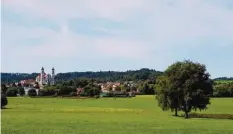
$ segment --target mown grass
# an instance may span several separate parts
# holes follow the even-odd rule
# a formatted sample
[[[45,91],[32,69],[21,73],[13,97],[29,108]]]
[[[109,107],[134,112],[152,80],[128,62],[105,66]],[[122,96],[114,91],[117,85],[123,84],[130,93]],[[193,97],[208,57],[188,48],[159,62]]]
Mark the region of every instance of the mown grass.
[[[185,119],[172,116],[174,114],[170,112],[163,112],[157,105],[157,103],[153,96],[138,96],[135,98],[117,98],[115,101],[114,98],[94,99],[72,99],[50,98],[8,98],[9,104],[6,109],[2,109],[2,130],[2,134],[78,134],[152,134],[160,133],[164,134],[215,134],[219,133],[224,134],[233,134],[233,121],[228,119],[217,119],[195,118]],[[203,114],[233,114],[233,98],[214,98],[210,100],[212,103],[207,111],[201,112]],[[184,114],[180,112],[179,115]],[[197,113],[201,113],[198,110]]]

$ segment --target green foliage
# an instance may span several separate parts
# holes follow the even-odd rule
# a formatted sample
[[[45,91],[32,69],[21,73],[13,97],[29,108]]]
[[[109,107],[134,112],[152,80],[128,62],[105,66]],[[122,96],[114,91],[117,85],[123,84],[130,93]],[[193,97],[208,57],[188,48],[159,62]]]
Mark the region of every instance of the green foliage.
[[[18,91],[17,87],[11,87],[7,89],[6,94],[8,97],[16,97],[18,92]]]
[[[82,88],[86,86],[90,83],[90,80],[86,78],[81,78],[77,79],[74,79],[74,85],[77,87],[81,87]]]
[[[84,92],[85,96],[94,97],[95,95],[99,95],[100,93],[101,87],[97,85],[91,84],[88,85],[84,87]]]
[[[36,90],[32,88],[33,89],[29,89],[28,92],[28,96],[33,97],[33,96],[37,96],[37,94]]]
[[[5,84],[1,84],[1,92],[6,93],[7,89],[6,85]]]
[[[140,91],[141,92],[144,94],[153,95],[155,94],[155,84],[152,84],[151,81],[141,81],[137,83],[137,87],[135,87],[133,88],[136,89],[138,88]]]
[[[169,92],[170,92],[169,90],[171,89],[171,85],[169,80],[168,77],[164,76],[160,76],[159,78],[158,76],[156,87],[156,93],[157,91],[156,99],[158,103],[159,107],[163,108],[161,109],[165,111],[167,111],[165,110],[171,109],[172,111],[177,108],[179,108],[175,105],[172,105],[171,101],[173,101],[170,99],[175,99],[177,98],[173,98],[169,96]],[[176,114],[177,116],[177,113]]]
[[[52,96],[57,94],[55,93],[57,93],[59,88],[57,87],[59,86],[53,85],[49,86],[45,86],[43,89],[39,90],[39,91],[38,95],[41,96]]]
[[[27,74],[25,73],[1,73],[1,81],[2,83],[6,83],[19,82],[20,80],[31,79],[35,79],[38,75],[38,73]]]
[[[214,86],[214,91],[213,96],[216,97],[233,97],[233,82],[229,83],[223,83],[219,84],[218,82],[218,84]]]
[[[5,93],[1,92],[1,109],[8,104],[8,101],[6,96]]]
[[[158,103],[162,103],[158,105],[161,106],[163,110],[171,109],[176,111],[175,115],[177,115],[177,111],[181,110],[185,112],[186,118],[188,118],[188,114],[192,109],[195,110],[199,109],[200,110],[205,110],[210,102],[209,98],[212,94],[213,93],[213,89],[212,84],[209,78],[209,74],[206,71],[206,66],[199,63],[195,63],[191,61],[185,61],[183,62],[177,62],[173,64],[166,69],[164,73],[164,76],[158,80],[157,81],[157,85],[158,89],[157,94]]]
[[[115,89],[115,91],[121,91],[122,90],[120,86],[116,86]]]
[[[62,86],[59,87],[58,94],[58,95],[62,96],[63,95],[69,95],[73,92],[76,92],[76,88],[71,86],[60,85]]]
[[[23,87],[17,87],[18,93],[18,94],[22,96],[23,95],[25,95],[25,91]]]
[[[151,78],[153,78],[162,74],[162,72],[145,68],[142,69],[133,71],[132,70],[124,72],[107,71],[93,72],[76,72],[62,73],[58,73],[55,77],[55,78],[58,83],[62,83],[64,81],[73,80],[75,81],[69,81],[67,84],[67,86],[74,86],[74,84],[78,87],[83,87],[87,85],[89,83],[85,83],[86,80],[85,80],[78,82],[73,79],[86,78],[92,78],[97,79],[95,80],[99,82],[114,81],[130,81],[145,80]],[[35,79],[38,74],[38,73],[29,74],[15,73],[1,73],[1,77],[2,83],[8,83],[17,82],[21,80],[28,79]]]

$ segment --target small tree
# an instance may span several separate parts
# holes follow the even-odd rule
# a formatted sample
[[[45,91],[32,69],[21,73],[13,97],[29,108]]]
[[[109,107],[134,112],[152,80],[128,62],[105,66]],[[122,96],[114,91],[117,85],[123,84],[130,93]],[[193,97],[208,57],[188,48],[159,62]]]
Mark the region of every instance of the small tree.
[[[5,84],[1,84],[1,92],[6,93],[7,89],[6,85]]]
[[[116,86],[115,89],[115,91],[121,91],[121,87],[120,86]]]
[[[23,87],[18,87],[17,90],[18,90],[18,94],[22,95],[20,96],[25,95],[25,91]]]
[[[8,101],[6,96],[5,93],[1,92],[1,109],[8,104]]]
[[[16,97],[18,92],[18,91],[16,87],[11,87],[7,89],[6,94],[8,97]]]
[[[32,88],[33,89],[29,89],[28,92],[28,96],[32,96],[31,97],[33,96],[37,96],[37,94],[36,90]]]
[[[191,61],[185,61],[183,62],[177,62],[168,67],[168,68],[164,73],[164,75],[160,77],[157,81],[157,98],[160,108],[161,106],[163,110],[169,110],[167,109],[175,110],[177,116],[177,111],[181,110],[185,112],[185,118],[188,118],[188,114],[192,109],[195,110],[199,109],[200,110],[204,110],[206,109],[208,104],[210,104],[209,97],[212,95],[213,91],[212,83],[209,78],[209,73],[206,72],[206,66],[199,63],[195,63]]]

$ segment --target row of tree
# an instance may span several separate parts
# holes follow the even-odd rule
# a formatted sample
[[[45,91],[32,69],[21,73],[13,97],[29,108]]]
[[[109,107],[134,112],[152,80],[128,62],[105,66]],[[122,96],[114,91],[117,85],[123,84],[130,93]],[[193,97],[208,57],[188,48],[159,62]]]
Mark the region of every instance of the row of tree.
[[[229,82],[227,83],[219,83],[214,85],[214,88],[213,97],[233,97],[233,82]]]
[[[55,78],[58,83],[63,83],[61,82],[66,81],[78,78],[93,78],[97,80],[98,80],[98,82],[117,81],[123,82],[124,81],[133,81],[144,80],[158,76],[162,74],[162,72],[161,71],[157,71],[152,69],[143,68],[139,70],[131,70],[123,72],[112,71],[108,71],[90,72],[74,72],[62,73],[58,73],[55,77]],[[38,73],[27,74],[25,73],[1,73],[1,81],[2,83],[6,83],[19,82],[20,80],[31,79],[35,79],[38,74]]]

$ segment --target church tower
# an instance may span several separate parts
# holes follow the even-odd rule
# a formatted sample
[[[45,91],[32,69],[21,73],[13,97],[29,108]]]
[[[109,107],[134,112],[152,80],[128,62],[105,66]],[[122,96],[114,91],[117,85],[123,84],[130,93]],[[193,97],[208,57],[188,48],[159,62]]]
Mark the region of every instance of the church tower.
[[[53,66],[52,70],[51,83],[53,86],[55,83],[55,70]]]
[[[40,85],[43,85],[44,83],[44,68],[42,66],[40,77]]]

